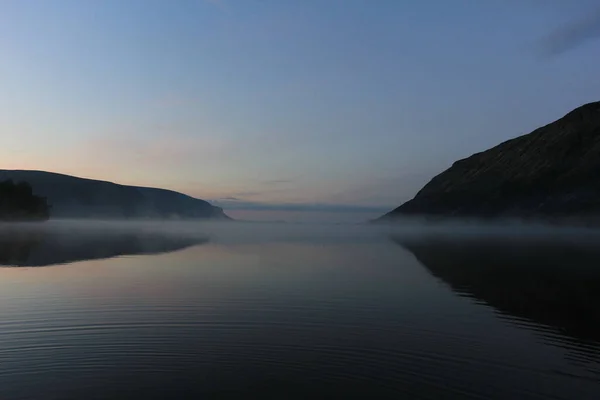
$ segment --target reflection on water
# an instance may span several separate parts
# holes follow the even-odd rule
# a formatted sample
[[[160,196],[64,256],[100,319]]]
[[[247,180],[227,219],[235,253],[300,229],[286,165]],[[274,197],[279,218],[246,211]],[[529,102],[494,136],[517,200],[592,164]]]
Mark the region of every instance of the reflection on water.
[[[78,228],[74,229],[48,229],[43,226],[34,225],[30,227],[16,226],[0,227],[0,266],[45,266],[87,260],[109,258],[128,255],[155,254],[177,251],[195,245],[204,243],[208,240],[203,237],[167,234],[156,231],[122,230],[103,230]]]
[[[443,240],[405,230],[390,241],[389,230],[367,227],[270,227],[265,225],[147,224],[93,228],[68,223],[0,230],[0,255],[2,265],[60,265],[53,268],[0,268],[0,400],[93,399],[301,398],[520,399],[598,399],[600,391],[598,297],[598,251],[586,246],[567,245],[564,238],[550,244],[521,237],[518,241],[461,239]]]
[[[564,347],[576,353],[575,359],[600,362],[600,247],[594,244],[583,244],[574,242],[534,240],[520,241],[499,238],[462,240],[445,237],[418,239],[396,238],[392,240],[407,249],[436,277],[448,284],[457,294],[472,298],[495,309],[509,321],[539,333],[547,343]],[[600,365],[594,365],[595,371],[600,376]]]

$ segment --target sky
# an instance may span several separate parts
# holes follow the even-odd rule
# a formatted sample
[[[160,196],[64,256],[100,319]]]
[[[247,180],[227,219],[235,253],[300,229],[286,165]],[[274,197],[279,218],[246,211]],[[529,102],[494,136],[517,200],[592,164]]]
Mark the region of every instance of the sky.
[[[558,119],[577,106],[600,99],[600,8],[595,0],[296,0],[0,0],[0,168],[44,170],[128,184],[172,189],[222,205],[232,216],[252,219],[323,218],[324,213],[351,220],[374,217],[410,199],[431,178],[458,160]]]

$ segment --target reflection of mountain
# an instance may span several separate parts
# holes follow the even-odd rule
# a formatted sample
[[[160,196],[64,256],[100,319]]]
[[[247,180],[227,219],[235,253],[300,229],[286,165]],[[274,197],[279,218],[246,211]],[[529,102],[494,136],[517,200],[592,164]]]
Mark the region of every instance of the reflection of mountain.
[[[550,332],[542,326],[549,326],[558,330],[564,338],[552,337],[553,341],[570,338],[595,347],[600,343],[600,248],[587,247],[561,243],[490,241],[465,241],[437,239],[418,241],[393,240],[413,253],[420,262],[434,275],[450,285],[451,289],[461,295],[474,298],[494,308],[513,322],[519,323],[518,319],[531,321],[541,325],[521,324],[535,329],[547,336]]]
[[[43,266],[69,263],[78,261],[108,258],[127,255],[156,254],[171,252],[207,242],[207,239],[148,232],[87,230],[66,231],[22,228],[18,229],[0,229],[0,265],[21,266]]]

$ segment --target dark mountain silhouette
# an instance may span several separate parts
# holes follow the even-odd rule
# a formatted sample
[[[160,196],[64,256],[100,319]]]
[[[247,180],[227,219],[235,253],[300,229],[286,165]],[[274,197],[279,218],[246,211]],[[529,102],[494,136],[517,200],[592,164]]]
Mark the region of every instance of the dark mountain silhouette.
[[[92,218],[131,219],[149,218],[161,219],[182,218],[197,219],[230,219],[220,207],[214,206],[203,200],[198,199],[173,191],[163,189],[128,186],[107,182],[42,171],[10,170],[0,170],[0,180],[11,179],[15,181],[26,181],[31,185],[34,194],[45,197],[50,205],[52,218]]]
[[[49,217],[49,207],[45,198],[34,195],[31,186],[26,182],[22,182],[16,183],[11,180],[0,181],[0,221],[34,221],[47,220]]]
[[[110,258],[128,255],[156,254],[172,252],[196,245],[207,243],[209,239],[201,237],[191,237],[157,232],[105,230],[97,229],[45,229],[8,226],[0,229],[0,265],[7,266],[28,266],[32,267],[71,263],[79,261]]]
[[[577,241],[523,240],[494,238],[480,239],[459,239],[447,237],[436,237],[410,240],[398,237],[392,240],[414,254],[418,261],[433,275],[449,285],[457,294],[475,299],[481,304],[491,307],[509,322],[524,328],[533,330],[542,337],[544,342],[572,350],[583,349],[572,356],[580,361],[589,358],[600,362],[600,254],[597,243]],[[565,336],[553,335],[553,328]]]
[[[580,107],[558,120],[528,134],[505,142],[495,147],[456,162],[447,170],[435,177],[412,199],[384,216],[379,220],[392,220],[397,217],[414,215],[488,218],[503,217],[536,218],[577,218],[585,221],[600,217],[600,130],[600,102],[594,102]]]

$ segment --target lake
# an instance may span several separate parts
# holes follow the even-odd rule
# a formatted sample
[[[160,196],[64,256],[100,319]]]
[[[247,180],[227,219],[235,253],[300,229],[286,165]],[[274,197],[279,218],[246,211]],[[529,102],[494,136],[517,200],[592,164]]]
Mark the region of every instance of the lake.
[[[0,231],[0,399],[122,399],[245,398],[284,399],[329,398],[496,399],[599,399],[600,391],[600,233],[585,229],[557,230],[539,227],[416,226],[390,227],[347,225],[324,225],[169,223],[93,223],[53,221],[43,225],[4,225]]]

